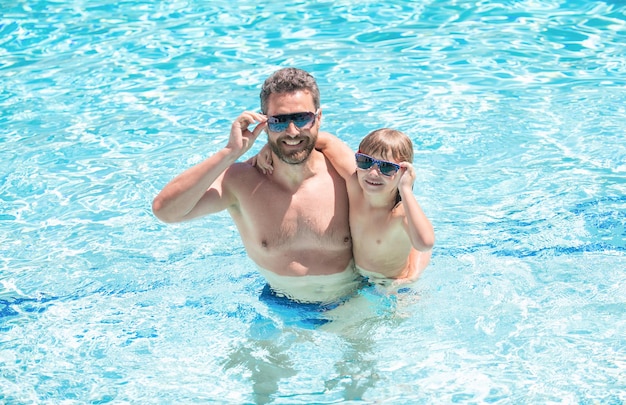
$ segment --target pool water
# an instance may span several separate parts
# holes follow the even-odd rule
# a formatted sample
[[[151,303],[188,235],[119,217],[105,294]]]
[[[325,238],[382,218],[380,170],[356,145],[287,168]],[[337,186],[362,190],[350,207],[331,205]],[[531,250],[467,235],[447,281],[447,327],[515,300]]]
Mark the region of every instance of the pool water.
[[[304,2],[200,1],[0,1],[0,404],[148,403],[301,404],[346,403],[496,403],[623,404],[626,394],[626,4],[617,0],[385,1],[326,0]],[[321,86],[324,129],[337,134],[354,148],[367,132],[383,126],[400,129],[413,137],[418,180],[413,190],[435,227],[437,240],[430,266],[412,290],[389,296],[369,286],[347,303],[327,311],[307,306],[287,306],[263,299],[264,282],[248,258],[229,215],[222,213],[184,224],[163,225],[151,214],[151,199],[172,177],[226,145],[230,123],[242,110],[258,110],[259,85],[271,72],[285,65],[310,70]]]

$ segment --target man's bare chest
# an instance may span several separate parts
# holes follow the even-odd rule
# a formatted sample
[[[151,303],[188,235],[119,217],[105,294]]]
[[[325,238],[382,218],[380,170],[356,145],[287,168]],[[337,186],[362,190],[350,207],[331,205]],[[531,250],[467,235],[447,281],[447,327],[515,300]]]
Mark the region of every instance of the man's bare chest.
[[[240,212],[232,216],[238,224],[240,230],[244,230],[251,239],[267,247],[311,248],[315,246],[319,247],[329,245],[344,244],[349,235],[348,212],[348,203],[345,192],[338,192],[332,187],[304,188],[295,193],[290,193],[277,189],[268,188],[251,193],[251,198],[241,202]]]
[[[258,206],[250,207],[246,216],[248,221],[256,225],[257,232],[279,234],[284,238],[295,237],[305,238],[307,235],[313,237],[326,235],[330,231],[348,227],[347,212],[347,207],[336,204],[332,196],[325,199],[299,196],[295,196],[289,200],[275,199],[264,207]]]

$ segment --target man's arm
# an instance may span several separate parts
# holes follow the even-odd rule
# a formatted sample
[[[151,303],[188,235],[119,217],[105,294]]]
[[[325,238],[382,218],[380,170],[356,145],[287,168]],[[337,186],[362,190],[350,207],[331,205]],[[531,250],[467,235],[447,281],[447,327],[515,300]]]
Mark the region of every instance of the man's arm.
[[[327,132],[320,132],[316,141],[315,148],[323,153],[329,160],[337,172],[347,181],[356,171],[356,165],[354,152],[350,149],[348,145],[337,137]]]
[[[165,222],[180,222],[204,215],[221,211],[234,203],[234,198],[228,191],[222,182],[224,172],[240,157],[247,152],[266,125],[266,116],[252,112],[243,112],[231,126],[230,138],[226,147],[204,161],[182,173],[165,186],[161,192],[155,197],[152,207],[155,216]],[[248,127],[255,122],[260,122],[251,132]]]

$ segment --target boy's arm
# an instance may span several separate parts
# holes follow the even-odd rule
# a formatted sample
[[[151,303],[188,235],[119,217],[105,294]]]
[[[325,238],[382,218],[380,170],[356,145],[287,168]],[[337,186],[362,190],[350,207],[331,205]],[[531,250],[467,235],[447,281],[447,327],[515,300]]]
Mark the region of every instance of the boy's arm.
[[[423,252],[430,251],[433,247],[435,242],[435,238],[433,226],[424,213],[416,199],[412,191],[412,187],[415,177],[415,173],[413,167],[410,163],[405,162],[401,163],[402,177],[399,184],[399,190],[405,215],[405,226],[413,247],[417,250]]]
[[[329,160],[337,172],[347,181],[356,171],[356,165],[354,153],[347,144],[332,134],[325,132],[320,132],[316,141],[315,148],[323,153]]]
[[[168,183],[154,199],[152,207],[154,214],[161,220],[165,222],[180,222],[196,217],[223,210],[234,203],[233,196],[224,189],[223,180],[225,171],[240,157],[248,151],[265,126],[266,118],[262,115],[252,112],[243,112],[231,126],[230,138],[226,147],[207,159],[185,171]],[[255,122],[259,122],[251,132],[248,127]]]

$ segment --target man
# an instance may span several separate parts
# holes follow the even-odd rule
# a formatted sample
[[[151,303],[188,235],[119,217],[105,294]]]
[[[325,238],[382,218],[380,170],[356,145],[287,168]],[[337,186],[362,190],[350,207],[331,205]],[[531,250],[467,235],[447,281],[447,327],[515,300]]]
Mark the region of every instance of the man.
[[[239,115],[232,125],[229,140],[225,148],[172,180],[154,199],[153,210],[156,216],[164,222],[181,222],[227,209],[238,229],[249,257],[255,262],[275,293],[303,302],[332,302],[352,292],[358,285],[357,275],[352,264],[352,247],[348,219],[348,198],[344,181],[321,152],[314,149],[322,118],[319,90],[314,78],[306,72],[296,68],[285,68],[276,72],[265,81],[260,94],[262,113],[246,111]],[[256,139],[263,130],[267,132],[274,166],[273,175],[262,174],[261,170],[248,163],[235,161],[250,149]]]

